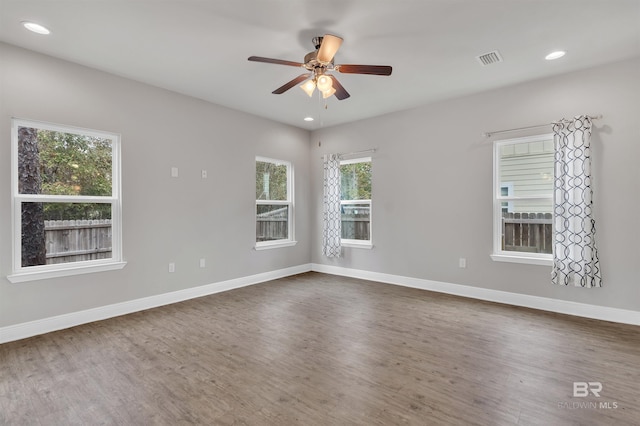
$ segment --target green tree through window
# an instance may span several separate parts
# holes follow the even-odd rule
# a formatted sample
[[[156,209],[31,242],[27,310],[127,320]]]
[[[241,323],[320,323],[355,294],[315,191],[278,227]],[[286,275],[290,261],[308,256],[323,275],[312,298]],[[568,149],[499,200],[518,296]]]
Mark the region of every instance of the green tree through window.
[[[40,194],[55,195],[112,196],[112,149],[110,140],[85,135],[37,129],[31,129],[37,131],[36,139],[39,153],[38,166],[39,178],[41,182]],[[45,203],[44,210],[44,220],[111,219],[111,206],[107,204],[81,203]],[[35,176],[25,176],[25,179],[35,179]]]

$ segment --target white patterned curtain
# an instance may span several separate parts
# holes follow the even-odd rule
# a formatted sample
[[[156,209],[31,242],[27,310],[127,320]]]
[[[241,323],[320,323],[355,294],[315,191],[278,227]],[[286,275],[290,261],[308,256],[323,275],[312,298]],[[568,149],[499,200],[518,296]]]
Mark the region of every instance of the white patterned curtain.
[[[590,139],[592,123],[589,116],[578,116],[571,120],[564,120],[554,123],[555,163],[554,202],[554,254],[552,274],[552,282],[559,285],[571,285],[589,288],[602,286],[600,269],[595,241],[595,224],[592,214],[591,161]]]
[[[323,209],[323,228],[322,251],[323,255],[330,257],[341,257],[341,246],[340,242],[341,236],[341,224],[340,193],[341,189],[340,174],[340,159],[338,154],[329,154],[324,156],[324,186]]]

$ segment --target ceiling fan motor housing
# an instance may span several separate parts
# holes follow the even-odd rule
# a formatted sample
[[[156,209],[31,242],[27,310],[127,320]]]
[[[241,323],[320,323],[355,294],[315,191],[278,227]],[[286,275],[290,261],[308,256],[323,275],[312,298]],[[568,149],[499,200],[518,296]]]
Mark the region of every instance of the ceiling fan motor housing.
[[[326,68],[330,65],[332,66],[334,63],[333,58],[330,63],[323,63],[317,60],[318,51],[316,50],[305,55],[304,60],[304,67],[311,71],[318,68]]]

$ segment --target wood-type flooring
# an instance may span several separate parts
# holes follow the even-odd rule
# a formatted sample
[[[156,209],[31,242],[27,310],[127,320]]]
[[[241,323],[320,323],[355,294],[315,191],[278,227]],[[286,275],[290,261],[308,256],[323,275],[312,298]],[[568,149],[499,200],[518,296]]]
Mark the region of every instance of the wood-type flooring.
[[[561,315],[373,282],[317,273],[307,273],[0,345],[0,425],[11,425],[331,425],[640,425],[640,327]]]

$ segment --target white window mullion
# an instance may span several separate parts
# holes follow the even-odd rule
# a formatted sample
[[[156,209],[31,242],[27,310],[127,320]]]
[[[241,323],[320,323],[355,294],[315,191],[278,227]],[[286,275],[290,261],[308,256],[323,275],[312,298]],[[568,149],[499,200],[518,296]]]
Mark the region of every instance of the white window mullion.
[[[15,199],[21,202],[37,202],[60,203],[92,203],[105,204],[117,202],[119,200],[114,197],[105,197],[83,196],[48,195],[36,194],[20,194],[15,196]]]

